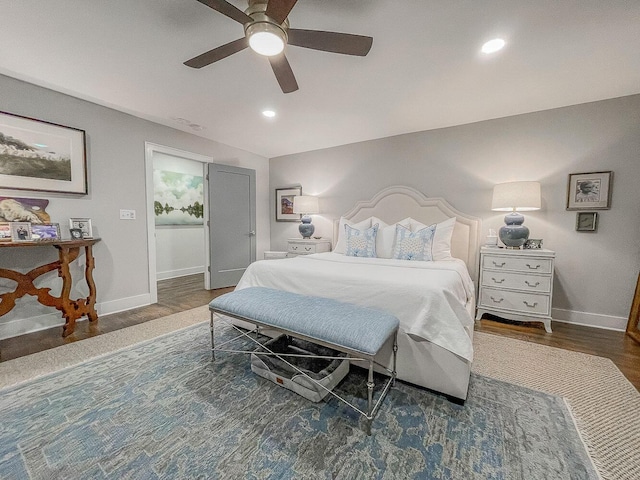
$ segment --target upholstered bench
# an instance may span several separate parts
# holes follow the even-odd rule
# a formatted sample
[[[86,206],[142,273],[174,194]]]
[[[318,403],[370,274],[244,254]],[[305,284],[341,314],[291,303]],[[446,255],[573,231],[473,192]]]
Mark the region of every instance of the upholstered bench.
[[[368,412],[364,412],[332,391],[328,392],[353,408],[367,419],[367,433],[370,433],[370,424],[389,388],[395,382],[396,374],[397,334],[399,322],[395,316],[382,311],[358,306],[326,298],[309,296],[261,287],[250,287],[222,295],[210,302],[211,322],[212,359],[215,360],[215,350],[239,353],[235,350],[223,350],[222,346],[216,347],[214,336],[214,317],[221,318],[222,315],[248,322],[256,325],[256,329],[249,332],[240,331],[242,337],[249,338],[262,347],[258,341],[248,335],[264,327],[346,353],[351,361],[363,361],[368,363]],[[373,379],[374,364],[384,368],[390,375],[374,407],[373,403],[373,392],[375,385]],[[381,348],[393,336],[393,370],[388,370],[373,359]],[[283,355],[269,351],[258,353],[265,355],[274,355],[286,362],[300,373],[304,373],[286,360]]]

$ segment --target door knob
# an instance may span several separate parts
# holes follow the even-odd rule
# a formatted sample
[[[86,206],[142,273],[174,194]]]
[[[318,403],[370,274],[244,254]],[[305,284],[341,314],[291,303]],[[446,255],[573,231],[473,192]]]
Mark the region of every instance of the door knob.
[[[255,231],[251,231],[247,233],[249,234],[247,235],[251,236],[255,236],[256,232]]]

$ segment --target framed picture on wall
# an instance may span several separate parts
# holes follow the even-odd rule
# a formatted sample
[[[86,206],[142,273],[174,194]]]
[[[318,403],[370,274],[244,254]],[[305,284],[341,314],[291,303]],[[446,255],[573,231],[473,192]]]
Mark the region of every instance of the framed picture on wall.
[[[0,188],[39,191],[45,191],[80,194],[87,194],[87,180],[85,132],[82,130],[0,111]]]
[[[301,214],[293,214],[293,198],[302,194],[301,187],[293,187],[291,188],[286,188],[276,189],[276,221],[281,221],[300,222],[301,218]]]
[[[596,232],[597,228],[598,214],[597,212],[578,212],[576,215],[576,231],[587,232]]]
[[[613,172],[608,171],[604,172],[597,172],[570,174],[569,177],[567,197],[567,210],[583,210],[606,209],[610,208]]]

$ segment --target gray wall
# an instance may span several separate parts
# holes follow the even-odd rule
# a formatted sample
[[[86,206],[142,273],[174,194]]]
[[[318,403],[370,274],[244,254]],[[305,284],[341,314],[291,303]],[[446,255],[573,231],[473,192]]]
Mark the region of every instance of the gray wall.
[[[320,196],[321,215],[313,218],[317,233],[332,237],[332,221],[351,208],[356,201],[369,199],[382,188],[392,185],[409,185],[429,196],[446,198],[456,209],[483,218],[483,236],[491,228],[500,228],[503,215],[490,210],[492,190],[495,183],[519,180],[541,181],[543,209],[525,214],[532,238],[543,238],[545,247],[556,251],[557,256],[553,315],[554,319],[613,328],[623,328],[626,323],[640,266],[640,216],[638,212],[640,205],[640,95],[626,97],[436,130],[420,132],[270,159],[271,212],[271,250],[286,249],[286,238],[298,236],[296,224],[274,222],[274,189],[297,184],[302,185],[303,193]],[[575,231],[575,212],[565,210],[568,173],[614,171],[612,208],[600,212],[598,233],[580,233]]]
[[[269,211],[268,160],[260,156],[154,123],[79,99],[0,75],[0,110],[86,130],[89,179],[89,196],[80,196],[0,190],[1,196],[42,197],[51,200],[48,209],[53,222],[59,222],[64,233],[68,236],[68,217],[89,217],[93,219],[94,233],[103,239],[95,248],[96,266],[95,277],[98,294],[99,312],[106,313],[142,305],[149,302],[149,292],[145,182],[145,141],[213,157],[214,162],[255,169],[257,180],[257,247],[259,257],[269,246]],[[0,337],[51,325],[52,319],[59,323],[59,315],[51,314],[51,309],[39,305],[33,298],[27,297],[10,313],[0,318]],[[1,267],[27,270],[37,262],[56,258],[54,249],[45,247],[36,249],[0,249],[0,263]],[[120,208],[137,210],[136,221],[119,221]],[[50,285],[54,292],[59,292],[60,283],[54,274],[50,274],[39,284]],[[87,292],[81,284],[72,294]],[[4,291],[13,285],[0,282]]]

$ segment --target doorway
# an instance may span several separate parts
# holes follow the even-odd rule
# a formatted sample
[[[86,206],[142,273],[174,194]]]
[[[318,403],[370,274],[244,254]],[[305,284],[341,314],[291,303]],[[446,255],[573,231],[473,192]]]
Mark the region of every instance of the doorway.
[[[157,283],[160,277],[167,278],[194,273],[198,270],[203,273],[204,288],[209,289],[209,276],[205,274],[209,263],[208,253],[209,233],[204,220],[208,215],[208,206],[207,186],[204,180],[206,166],[214,160],[209,157],[161,145],[145,142],[148,251],[149,261],[149,281],[150,303],[158,303]],[[189,202],[192,208],[180,203],[164,202],[155,205],[154,163],[159,166],[157,170],[166,171],[177,170],[176,175],[201,176],[203,200],[201,206],[202,212],[195,221],[186,220],[183,225],[156,225],[156,209],[162,208],[162,216],[177,216],[182,212],[193,211],[194,202]],[[172,248],[172,243],[180,241],[179,245],[168,256],[167,251]],[[182,168],[171,168],[172,162]],[[195,215],[185,215],[190,218]],[[157,258],[162,254],[162,259]]]

